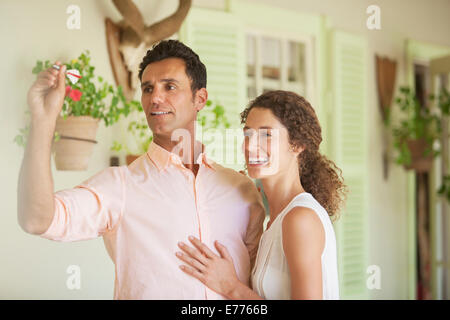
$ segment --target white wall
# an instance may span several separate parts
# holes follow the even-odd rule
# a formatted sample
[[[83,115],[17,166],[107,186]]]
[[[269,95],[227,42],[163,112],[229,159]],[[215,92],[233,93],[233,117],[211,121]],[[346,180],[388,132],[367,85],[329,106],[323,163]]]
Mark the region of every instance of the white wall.
[[[67,60],[75,58],[84,48],[91,51],[92,63],[97,67],[95,73],[114,83],[107,53],[103,19],[108,16],[117,21],[120,16],[109,0],[92,0],[51,1],[1,0],[0,5],[0,31],[3,44],[0,53],[0,90],[2,98],[0,124],[0,143],[2,150],[0,169],[2,179],[0,209],[0,299],[111,299],[113,294],[114,268],[101,239],[72,243],[57,243],[24,233],[17,224],[16,201],[17,179],[24,151],[12,142],[19,129],[25,125],[26,93],[34,78],[31,72],[36,60],[54,59]],[[371,59],[377,53],[395,58],[399,64],[397,83],[405,83],[404,62],[404,40],[410,38],[450,46],[450,21],[448,17],[450,2],[446,0],[383,0],[379,1],[357,0],[322,0],[318,1],[298,0],[251,0],[305,12],[328,15],[336,28],[365,35],[369,38]],[[408,289],[407,262],[406,177],[402,168],[391,166],[389,180],[383,181],[380,156],[381,152],[380,118],[376,101],[376,89],[374,81],[370,88],[370,147],[371,151],[369,180],[371,187],[370,235],[371,243],[369,263],[380,265],[382,272],[382,290],[372,292],[372,298],[395,299],[406,299]],[[90,161],[89,170],[84,172],[60,172],[53,169],[56,190],[70,188],[99,171],[109,164],[109,148],[112,141],[120,132],[120,127],[106,129],[101,125],[97,137],[99,142]],[[140,0],[135,2],[144,14],[148,23],[158,20],[174,11],[178,1],[148,1]],[[382,31],[370,31],[365,28],[366,15],[365,10],[369,4],[377,4],[381,7]],[[82,290],[69,291],[65,285],[67,277],[66,268],[71,264],[80,265],[82,274]],[[72,3],[81,7],[81,30],[67,30],[66,25],[66,7]],[[370,66],[371,73],[375,79],[373,65]]]

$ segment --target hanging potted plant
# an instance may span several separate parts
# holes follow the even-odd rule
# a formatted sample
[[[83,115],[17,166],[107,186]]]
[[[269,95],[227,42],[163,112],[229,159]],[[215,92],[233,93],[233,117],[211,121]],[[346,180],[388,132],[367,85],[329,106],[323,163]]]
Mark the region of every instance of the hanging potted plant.
[[[405,118],[401,121],[400,125],[392,126],[394,141],[394,145],[398,152],[397,163],[402,164],[407,169],[413,169],[419,172],[425,172],[430,170],[434,158],[441,155],[440,144],[440,139],[445,139],[444,143],[448,143],[448,137],[442,137],[442,132],[441,123],[448,120],[450,113],[450,92],[444,88],[441,89],[437,97],[431,93],[428,98],[430,102],[434,102],[435,107],[432,113],[428,108],[422,108],[413,92],[407,87],[400,87],[401,96],[396,99],[396,103],[400,108]],[[450,204],[450,174],[444,172],[442,176],[442,182],[437,192],[440,196],[445,197]],[[390,117],[388,117],[387,126],[391,126],[390,122]]]
[[[96,137],[99,121],[103,121],[106,127],[118,121],[121,115],[126,116],[140,105],[138,101],[127,102],[120,86],[116,88],[104,81],[102,77],[98,76],[95,82],[94,67],[90,63],[89,51],[86,51],[69,63],[65,63],[68,71],[74,70],[77,82],[66,81],[66,95],[61,113],[56,122],[55,139],[52,147],[55,159],[56,170],[86,170],[94,147],[97,142]],[[53,65],[48,61],[37,61],[36,66],[32,69],[33,74],[37,74]],[[15,138],[15,142],[20,145],[25,145],[28,127],[20,130],[20,134]]]
[[[400,108],[402,119],[399,124],[392,127],[394,147],[397,151],[398,155],[396,159],[397,163],[402,165],[408,170],[412,169],[418,172],[426,172],[430,170],[434,159],[439,153],[438,145],[437,141],[439,140],[441,131],[440,123],[441,119],[441,114],[431,112],[430,108],[421,105],[414,92],[409,87],[400,87],[400,96],[396,98],[395,103]],[[430,101],[435,97],[430,96]]]
[[[127,155],[126,160],[127,166],[141,155],[147,152],[149,146],[152,141],[153,137],[145,118],[141,118],[140,120],[130,122],[128,126],[127,130],[131,135],[133,140],[137,147],[130,147],[126,144],[115,141],[114,142],[110,150],[117,151],[126,150]],[[203,133],[204,133],[212,129],[227,128],[231,127],[226,116],[224,107],[219,104],[214,104],[210,99],[206,103],[205,108],[200,112],[197,122],[202,127]],[[142,112],[143,108],[139,104],[137,110]]]

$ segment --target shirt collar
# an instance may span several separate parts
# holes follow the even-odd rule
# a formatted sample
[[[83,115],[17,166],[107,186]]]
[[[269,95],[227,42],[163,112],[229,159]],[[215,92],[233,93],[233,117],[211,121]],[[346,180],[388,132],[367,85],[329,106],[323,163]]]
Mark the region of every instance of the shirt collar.
[[[186,168],[183,164],[181,158],[176,154],[168,151],[152,141],[149,146],[147,153],[148,156],[157,168],[159,172],[160,171],[166,168],[170,163],[175,165],[179,167]],[[213,161],[207,158],[205,151],[204,153],[205,147],[200,141],[195,141],[196,145],[200,144],[202,152],[198,156],[195,162],[197,164],[202,164],[214,170]]]

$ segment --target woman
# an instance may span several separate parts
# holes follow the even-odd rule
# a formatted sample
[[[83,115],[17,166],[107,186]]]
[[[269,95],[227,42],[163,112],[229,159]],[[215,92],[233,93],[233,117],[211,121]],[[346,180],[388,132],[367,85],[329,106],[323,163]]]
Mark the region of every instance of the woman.
[[[251,102],[241,114],[241,122],[245,123],[244,132],[244,151],[249,177],[261,180],[270,210],[270,220],[261,238],[257,256],[251,279],[253,291],[237,278],[232,260],[226,248],[216,241],[215,245],[220,257],[194,237],[188,237],[194,247],[180,242],[181,251],[175,254],[188,265],[179,266],[186,273],[198,279],[210,288],[229,299],[339,299],[336,247],[336,240],[330,217],[335,218],[343,203],[347,192],[341,173],[334,163],[319,153],[319,146],[322,140],[320,126],[316,115],[310,104],[302,97],[292,92],[280,91],[272,91],[263,94]]]

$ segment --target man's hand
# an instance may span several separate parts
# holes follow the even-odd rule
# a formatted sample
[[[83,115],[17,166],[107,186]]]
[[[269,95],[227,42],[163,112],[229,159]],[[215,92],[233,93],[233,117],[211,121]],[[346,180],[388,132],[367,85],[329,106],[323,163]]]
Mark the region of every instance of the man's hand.
[[[61,111],[65,95],[65,76],[66,66],[64,65],[58,70],[50,68],[39,73],[38,77],[30,89],[27,97],[28,103],[32,117],[32,120],[36,120],[40,121],[44,120],[54,124],[58,116]],[[60,62],[56,62],[57,65],[61,65]]]
[[[40,73],[37,79],[29,90],[27,98],[31,114],[31,122],[30,131],[19,176],[17,204],[19,225],[27,232],[33,234],[42,234],[47,230],[51,223],[54,215],[53,182],[50,165],[51,161],[51,149],[57,117],[61,111],[65,95],[65,75],[66,67],[62,66],[59,70],[50,68]]]

